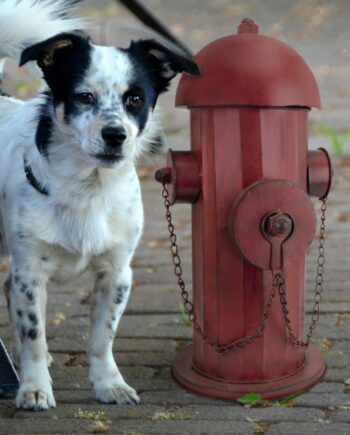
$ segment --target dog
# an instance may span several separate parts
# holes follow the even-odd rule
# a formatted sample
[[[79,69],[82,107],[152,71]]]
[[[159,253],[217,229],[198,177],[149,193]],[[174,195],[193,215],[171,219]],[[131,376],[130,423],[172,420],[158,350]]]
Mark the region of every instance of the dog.
[[[143,210],[139,182],[135,168],[136,159],[146,150],[155,133],[153,115],[158,96],[167,90],[171,79],[178,73],[199,74],[198,67],[192,60],[153,40],[140,40],[132,43],[128,49],[95,45],[81,30],[84,24],[82,19],[71,18],[71,12],[78,0],[1,0],[0,5],[0,58],[10,57],[18,61],[20,66],[30,63],[43,77],[43,87],[36,97],[26,102],[0,94],[0,178],[2,251],[11,258],[11,271],[4,284],[13,332],[14,359],[20,367],[20,385],[16,399],[16,407],[36,411],[56,407],[49,370],[50,360],[45,334],[46,285],[51,281],[63,282],[76,277],[89,268],[94,273],[95,281],[91,302],[91,331],[88,349],[89,377],[97,399],[103,403],[131,404],[140,402],[136,391],[125,382],[113,357],[112,346],[118,325],[129,297],[132,279],[131,260],[143,230]]]

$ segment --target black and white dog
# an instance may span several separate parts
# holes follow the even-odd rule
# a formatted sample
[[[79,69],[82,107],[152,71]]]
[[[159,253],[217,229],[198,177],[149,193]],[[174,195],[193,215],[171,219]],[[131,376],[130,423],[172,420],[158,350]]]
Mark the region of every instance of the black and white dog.
[[[0,0],[0,58],[11,57],[23,64],[33,61],[40,70],[45,83],[42,92],[34,99],[25,102],[0,94],[0,151],[1,235],[3,244],[11,258],[11,272],[5,283],[13,330],[14,358],[21,368],[17,407],[32,410],[44,410],[56,406],[48,367],[50,362],[45,334],[46,285],[51,280],[65,281],[78,275],[89,267],[94,271],[95,281],[91,310],[91,335],[89,347],[90,379],[98,399],[103,402],[120,404],[139,403],[137,393],[124,380],[113,357],[112,346],[118,324],[128,300],[132,277],[130,262],[142,231],[143,213],[139,182],[135,169],[135,160],[147,148],[155,132],[152,117],[158,95],[167,90],[169,82],[178,72],[199,74],[196,64],[152,40],[133,42],[128,49],[96,46],[74,29],[82,28],[82,20],[69,18],[68,14],[78,0]]]

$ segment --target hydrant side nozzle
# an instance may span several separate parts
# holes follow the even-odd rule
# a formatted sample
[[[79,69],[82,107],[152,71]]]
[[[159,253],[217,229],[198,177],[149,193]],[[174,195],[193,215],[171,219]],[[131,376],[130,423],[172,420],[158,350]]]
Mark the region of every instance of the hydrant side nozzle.
[[[318,148],[320,149],[310,151],[308,152],[307,173],[307,187],[309,195],[317,197],[321,200],[326,198],[331,188],[332,179],[333,175],[333,170],[331,161],[328,152],[322,148]]]
[[[171,169],[168,167],[164,168],[163,168],[156,171],[155,176],[156,181],[163,184],[169,184],[171,181]]]

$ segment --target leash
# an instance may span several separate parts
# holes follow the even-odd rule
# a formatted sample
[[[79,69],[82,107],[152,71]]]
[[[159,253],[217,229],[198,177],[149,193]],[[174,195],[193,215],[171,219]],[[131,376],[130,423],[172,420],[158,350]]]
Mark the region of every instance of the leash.
[[[178,47],[182,51],[186,54],[187,57],[192,58],[193,54],[191,50],[180,40],[172,34],[170,30],[148,9],[137,0],[116,0],[121,3],[134,15],[144,24],[151,29]]]
[[[0,397],[10,396],[15,393],[19,386],[19,378],[15,368],[11,361],[11,360],[0,337],[0,363],[1,361],[0,368]]]

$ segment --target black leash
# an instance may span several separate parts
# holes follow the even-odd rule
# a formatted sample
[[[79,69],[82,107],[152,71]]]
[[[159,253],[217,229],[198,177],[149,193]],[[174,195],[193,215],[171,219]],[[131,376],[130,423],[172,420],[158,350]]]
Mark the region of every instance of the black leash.
[[[19,386],[19,378],[15,369],[14,365],[13,365],[4,345],[0,337],[0,397],[10,396],[15,393]]]
[[[193,54],[191,50],[180,40],[172,34],[168,28],[153,14],[144,6],[140,2],[136,0],[117,0],[121,3],[131,12],[143,23],[148,27],[156,32],[174,44],[178,47],[190,58],[192,58]]]

